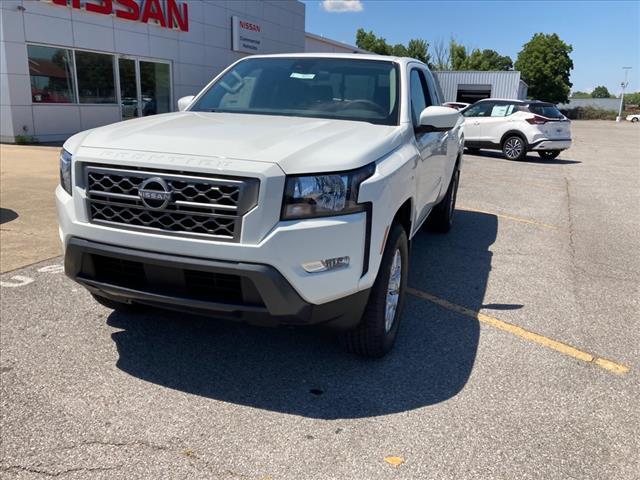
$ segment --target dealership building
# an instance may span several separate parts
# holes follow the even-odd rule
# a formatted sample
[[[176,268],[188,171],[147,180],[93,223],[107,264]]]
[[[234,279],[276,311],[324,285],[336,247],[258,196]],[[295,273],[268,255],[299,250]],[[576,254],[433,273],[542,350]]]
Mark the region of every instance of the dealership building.
[[[305,32],[305,4],[294,0],[270,1],[132,0],[0,0],[0,90],[0,142],[13,142],[20,136],[44,142],[58,142],[79,131],[131,118],[173,111],[179,97],[196,93],[229,64],[249,54],[303,52],[352,52],[360,50],[352,46]]]
[[[249,54],[306,52],[343,53],[365,52],[353,46],[305,32],[305,4],[293,0],[0,0],[0,141],[35,140],[42,142],[59,142],[79,131],[131,118],[174,111],[179,97],[195,94],[228,65]],[[472,102],[485,97],[526,98],[527,88],[517,71],[503,72],[434,72],[442,87],[446,101]]]

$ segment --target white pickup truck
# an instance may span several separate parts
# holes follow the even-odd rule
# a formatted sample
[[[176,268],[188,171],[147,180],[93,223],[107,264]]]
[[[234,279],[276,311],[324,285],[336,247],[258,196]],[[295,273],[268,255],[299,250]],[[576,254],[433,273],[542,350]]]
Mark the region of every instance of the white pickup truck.
[[[55,192],[67,275],[87,288],[98,302],[113,309],[131,309],[148,305],[265,325],[325,325],[338,331],[347,349],[363,356],[381,357],[392,348],[397,334],[406,289],[410,240],[426,221],[434,230],[445,232],[451,229],[464,145],[459,112],[442,106],[442,93],[426,65],[413,59],[372,55],[294,54],[247,57],[230,66],[194,97],[179,99],[179,112],[126,121],[76,134],[65,142],[60,158],[60,185]]]

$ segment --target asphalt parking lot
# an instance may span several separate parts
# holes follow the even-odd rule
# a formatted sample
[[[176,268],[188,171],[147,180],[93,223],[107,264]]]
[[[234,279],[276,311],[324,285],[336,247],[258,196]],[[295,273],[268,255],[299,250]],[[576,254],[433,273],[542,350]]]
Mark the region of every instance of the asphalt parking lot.
[[[2,434],[1,478],[47,478],[396,479],[637,479],[639,470],[640,386],[640,127],[596,121],[573,123],[574,146],[552,162],[530,155],[525,162],[508,162],[494,152],[465,157],[455,227],[449,235],[418,234],[413,243],[409,296],[396,349],[381,361],[366,361],[343,353],[332,337],[315,331],[255,328],[197,317],[151,311],[133,316],[111,312],[92,301],[88,293],[64,277],[59,257],[2,273],[0,339]],[[54,245],[58,238],[42,234],[39,243]],[[2,206],[21,213],[5,195]],[[17,220],[3,220],[3,231]],[[25,256],[24,264],[39,259]]]

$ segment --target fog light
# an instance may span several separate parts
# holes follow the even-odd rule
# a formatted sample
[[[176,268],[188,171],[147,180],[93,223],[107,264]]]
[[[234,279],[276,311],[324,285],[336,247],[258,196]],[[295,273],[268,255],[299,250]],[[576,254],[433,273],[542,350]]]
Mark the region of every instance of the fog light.
[[[333,270],[348,267],[350,260],[350,256],[345,256],[341,257],[337,257],[328,259],[309,262],[302,264],[304,270],[309,273],[315,273]]]

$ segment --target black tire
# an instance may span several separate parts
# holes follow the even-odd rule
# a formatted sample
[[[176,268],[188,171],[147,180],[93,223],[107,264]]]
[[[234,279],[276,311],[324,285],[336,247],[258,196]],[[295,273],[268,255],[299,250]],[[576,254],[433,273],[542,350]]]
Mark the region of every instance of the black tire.
[[[640,121],[640,119],[636,117],[633,117],[631,120],[632,123],[635,123]]]
[[[460,176],[460,169],[456,166],[446,193],[444,197],[432,210],[427,221],[427,226],[430,231],[441,233],[446,233],[450,231],[453,225],[453,221],[455,212],[455,207]]]
[[[519,161],[525,159],[527,152],[527,148],[526,143],[524,139],[518,135],[512,135],[504,139],[502,146],[502,151],[505,158],[509,160]]]
[[[121,312],[134,313],[140,310],[140,306],[136,304],[129,304],[112,300],[97,294],[91,293],[92,296],[96,302],[109,309]]]
[[[398,224],[394,224],[388,237],[377,278],[371,290],[367,305],[364,312],[360,323],[356,328],[343,333],[340,338],[342,344],[347,351],[368,358],[381,358],[392,349],[396,339],[402,313],[406,288],[408,264],[408,241],[407,234],[402,226]],[[393,263],[396,252],[399,252],[401,268],[399,282],[397,305],[390,324],[386,322],[387,297]]]
[[[473,155],[477,155],[480,151],[480,149],[478,148],[465,147],[467,152],[468,153]]]
[[[561,152],[560,150],[551,150],[549,151],[538,151],[538,154],[542,159],[547,160],[552,160],[558,157]]]

